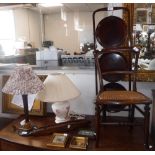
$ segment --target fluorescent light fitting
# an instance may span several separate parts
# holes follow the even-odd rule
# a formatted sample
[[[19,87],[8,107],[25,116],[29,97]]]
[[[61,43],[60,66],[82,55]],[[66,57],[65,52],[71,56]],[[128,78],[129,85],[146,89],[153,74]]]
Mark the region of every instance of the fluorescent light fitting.
[[[65,22],[64,27],[67,27],[67,24]]]
[[[61,3],[42,3],[38,4],[39,6],[46,7],[50,7],[63,6],[63,4]]]
[[[76,27],[75,30],[78,31],[83,31],[83,29],[78,27]]]

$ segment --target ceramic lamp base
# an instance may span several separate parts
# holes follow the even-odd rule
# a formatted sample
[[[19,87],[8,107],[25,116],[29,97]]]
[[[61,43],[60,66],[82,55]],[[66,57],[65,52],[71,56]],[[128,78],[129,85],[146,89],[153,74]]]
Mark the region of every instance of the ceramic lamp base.
[[[52,105],[52,109],[56,116],[55,119],[55,123],[62,123],[70,120],[69,114],[70,106],[69,102],[67,101],[63,101],[65,102],[56,102],[53,104]]]

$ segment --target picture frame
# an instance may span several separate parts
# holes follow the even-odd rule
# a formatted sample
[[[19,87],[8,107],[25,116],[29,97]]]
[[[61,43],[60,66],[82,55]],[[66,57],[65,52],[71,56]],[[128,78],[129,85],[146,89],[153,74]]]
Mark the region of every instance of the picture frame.
[[[155,24],[149,24],[148,26],[150,27],[148,29],[154,32],[155,30]]]
[[[16,105],[11,103],[13,97],[14,96],[9,94],[3,93],[2,94],[2,111],[3,113],[18,114],[24,114],[24,109]],[[31,115],[42,116],[46,114],[46,103],[44,103],[38,100],[35,100],[32,108],[30,112],[29,111],[29,115]],[[9,78],[9,75],[3,75],[2,80],[2,87],[3,87]],[[38,75],[41,80],[44,81],[47,75]]]
[[[70,143],[69,148],[76,149],[82,149],[83,150],[87,149],[88,143],[88,137],[82,137],[78,136],[80,137],[76,136],[73,136]]]
[[[64,133],[53,133],[51,140],[51,142],[47,144],[47,146],[58,147],[64,147],[62,148],[66,147],[66,143],[67,143],[69,137],[68,134]]]
[[[155,31],[155,24],[143,24],[143,32],[150,32],[148,31],[153,32]]]
[[[143,24],[143,29],[142,27],[143,31],[144,32],[148,32],[149,26],[147,24]]]
[[[155,14],[153,14],[151,18],[151,23],[154,24],[155,24]]]
[[[148,10],[145,8],[140,8],[136,9],[136,23],[145,24],[147,23],[148,19]]]

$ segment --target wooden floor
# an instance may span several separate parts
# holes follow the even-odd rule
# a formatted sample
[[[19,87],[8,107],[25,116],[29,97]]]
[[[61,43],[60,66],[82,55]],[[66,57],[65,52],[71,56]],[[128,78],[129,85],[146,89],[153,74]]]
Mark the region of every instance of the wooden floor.
[[[102,126],[100,138],[99,148],[95,148],[95,145],[91,146],[93,148],[92,150],[112,151],[142,151],[146,149],[144,149],[143,140],[144,142],[143,136],[144,138],[143,130],[143,126],[135,126],[134,125],[133,130],[129,130],[129,127],[127,126],[104,126],[103,128]],[[11,120],[9,119],[4,118],[0,118],[0,128],[1,128],[7,125]],[[152,142],[150,139],[150,143],[152,146]],[[153,148],[149,150],[155,150],[153,146]],[[141,118],[140,120],[137,121],[141,121]],[[151,140],[151,135],[150,138]],[[94,128],[94,125],[93,126]]]
[[[138,150],[146,150],[144,149],[143,140],[143,129],[140,127],[134,127],[132,131],[133,132],[129,131],[129,127],[124,127],[108,126],[103,128],[103,132],[101,132],[100,139],[99,150],[108,150],[112,151],[116,150],[120,151],[125,150],[131,150],[129,151]]]
[[[144,138],[143,127],[142,125],[136,126],[135,125],[131,131],[129,126],[127,126],[109,125],[107,126],[103,126],[101,129],[99,146],[98,150],[116,151],[141,151],[145,150],[143,143],[144,142]],[[135,120],[137,121],[135,122],[142,123],[143,123],[143,119],[139,118]],[[151,136],[150,137],[150,145],[153,146]],[[154,147],[149,150],[155,150]]]

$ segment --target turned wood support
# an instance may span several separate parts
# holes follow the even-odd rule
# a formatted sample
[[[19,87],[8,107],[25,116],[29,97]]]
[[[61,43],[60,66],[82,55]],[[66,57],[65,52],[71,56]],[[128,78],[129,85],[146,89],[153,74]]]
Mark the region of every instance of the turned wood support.
[[[100,119],[100,106],[99,105],[95,103],[95,120],[96,126],[95,124],[96,128],[96,147],[98,147],[99,143],[99,137],[100,131],[99,127]]]
[[[134,121],[135,109],[135,105],[130,105],[129,108],[130,108],[129,113],[129,117],[130,123],[133,123]],[[130,128],[131,131],[133,129],[133,125],[131,125]]]
[[[149,128],[150,114],[150,108],[149,104],[146,104],[144,107],[144,146],[147,151],[149,148]]]
[[[23,103],[24,107],[25,121],[26,123],[29,122],[29,117],[28,104],[28,95],[22,95]]]

